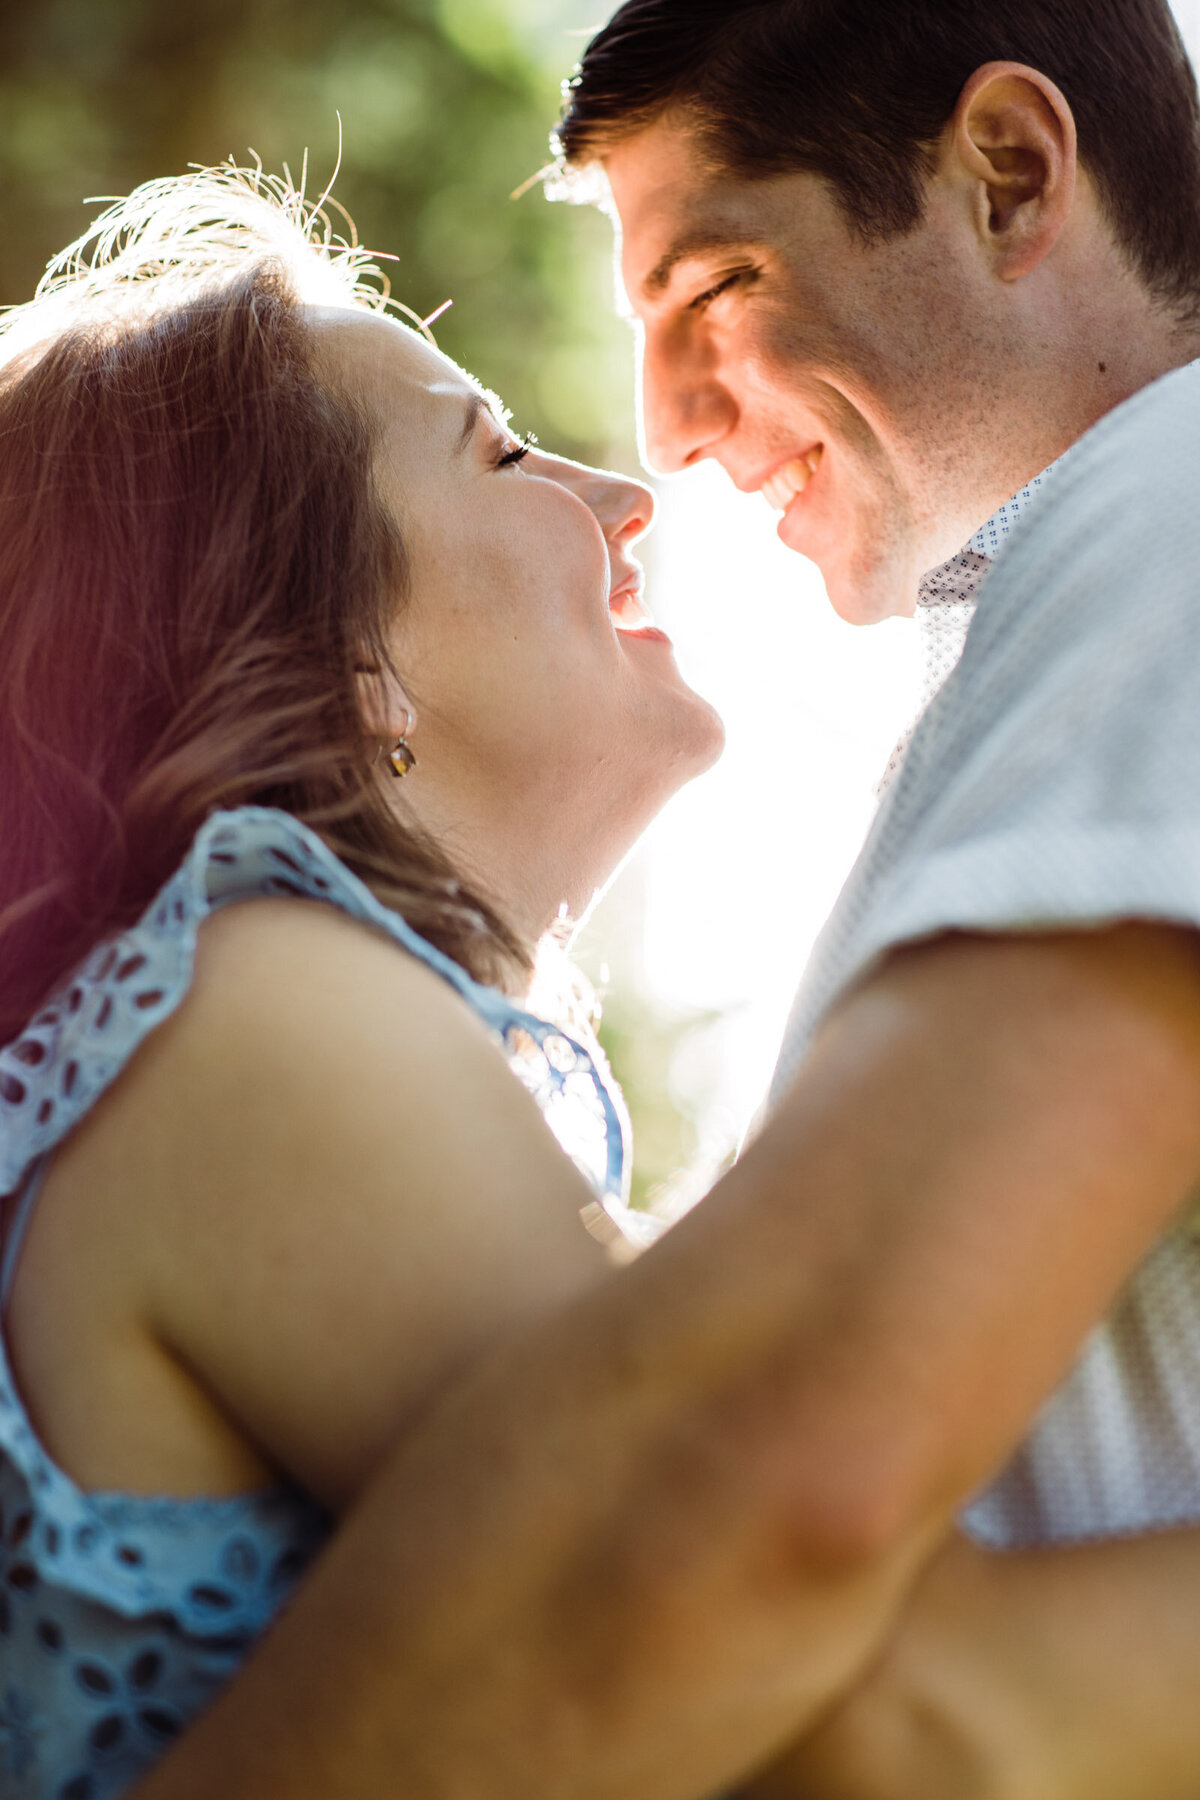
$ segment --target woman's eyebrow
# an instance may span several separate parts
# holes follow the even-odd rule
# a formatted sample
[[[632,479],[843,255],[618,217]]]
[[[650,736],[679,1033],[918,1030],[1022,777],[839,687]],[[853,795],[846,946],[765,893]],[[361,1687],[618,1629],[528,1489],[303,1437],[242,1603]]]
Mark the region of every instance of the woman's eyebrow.
[[[462,454],[468,446],[474,434],[480,414],[487,406],[487,400],[483,394],[477,392],[469,395],[466,400],[464,422],[455,450],[455,454]]]
[[[510,412],[495,393],[487,388],[469,393],[466,402],[463,426],[455,450],[456,455],[464,452],[472,439],[481,414],[486,412],[501,431],[507,430]]]

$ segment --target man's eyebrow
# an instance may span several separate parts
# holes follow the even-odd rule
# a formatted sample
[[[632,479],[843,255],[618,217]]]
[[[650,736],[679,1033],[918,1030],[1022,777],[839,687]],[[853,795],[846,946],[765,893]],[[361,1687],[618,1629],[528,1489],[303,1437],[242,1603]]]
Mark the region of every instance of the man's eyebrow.
[[[647,296],[658,296],[667,288],[676,267],[687,260],[718,251],[751,247],[758,241],[744,231],[705,226],[698,227],[675,240],[645,278],[642,285]]]

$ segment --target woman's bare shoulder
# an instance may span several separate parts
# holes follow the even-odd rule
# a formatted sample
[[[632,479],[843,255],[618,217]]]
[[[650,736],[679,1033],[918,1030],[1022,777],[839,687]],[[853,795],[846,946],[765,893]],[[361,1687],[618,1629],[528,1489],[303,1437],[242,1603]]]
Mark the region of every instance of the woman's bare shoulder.
[[[93,1333],[92,1364],[109,1340],[127,1342],[132,1321],[198,1382],[254,1453],[337,1505],[353,1492],[411,1407],[472,1350],[604,1274],[604,1260],[578,1220],[591,1192],[557,1145],[477,1015],[437,973],[373,929],[322,903],[269,898],[226,907],[200,930],[194,981],[177,1013],[154,1033],[53,1162],[19,1273],[13,1326],[37,1337],[36,1315],[62,1317],[87,1266],[91,1298],[78,1316]]]
[[[396,1030],[411,1044],[420,1032],[451,1035],[460,1049],[464,1041],[484,1046],[489,1038],[480,1018],[440,975],[391,937],[331,903],[266,896],[226,906],[210,915],[199,932],[188,1022],[193,1033],[240,1024],[248,1034],[244,1054],[254,1049],[270,1063],[288,1056],[287,1033],[278,1029],[285,1023],[335,1039],[372,1022],[374,1032]]]

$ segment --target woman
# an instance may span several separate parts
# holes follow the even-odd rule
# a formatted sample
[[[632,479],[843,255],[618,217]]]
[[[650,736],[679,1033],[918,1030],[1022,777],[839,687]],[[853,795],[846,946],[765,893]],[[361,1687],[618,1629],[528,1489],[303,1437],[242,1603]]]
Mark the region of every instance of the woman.
[[[644,607],[632,545],[650,523],[652,498],[640,485],[543,455],[512,437],[491,399],[426,342],[363,303],[355,259],[324,253],[256,185],[227,173],[144,189],[102,222],[98,265],[73,267],[7,326],[12,348],[0,378],[3,610],[0,1139],[6,1207],[0,1497],[6,1531],[0,1742],[7,1794],[106,1796],[129,1784],[229,1676],[403,1419],[477,1347],[597,1278],[608,1261],[579,1214],[626,1223],[621,1118],[587,1028],[525,1011],[540,945],[567,914],[578,915],[668,795],[719,753],[720,722],[684,682]]]
[[[231,1676],[396,1433],[480,1350],[600,1279],[607,1259],[579,1220],[623,1226],[621,1121],[586,1028],[527,1011],[539,940],[588,899],[666,795],[717,754],[720,728],[645,618],[631,546],[651,518],[645,490],[519,445],[475,385],[422,342],[362,305],[353,258],[328,259],[251,184],[212,175],[143,192],[109,218],[98,268],[78,265],[8,325],[10,352],[0,377],[2,886],[0,909],[0,1149],[5,1165],[0,1481],[4,1549],[0,1603],[0,1794],[94,1800],[128,1787]],[[983,1605],[966,1605],[960,1550],[951,1606],[933,1578],[890,1665],[765,1791],[933,1794],[943,1748],[906,1727],[943,1696],[940,1669],[983,1645],[998,1615],[1036,1642],[1038,1607],[1002,1574]],[[1065,1631],[1068,1672],[1085,1660]]]

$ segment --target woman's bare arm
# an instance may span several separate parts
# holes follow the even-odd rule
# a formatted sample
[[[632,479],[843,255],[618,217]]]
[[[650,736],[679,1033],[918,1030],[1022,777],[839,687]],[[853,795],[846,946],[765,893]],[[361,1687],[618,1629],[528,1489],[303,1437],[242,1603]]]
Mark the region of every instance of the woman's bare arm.
[[[744,1800],[1037,1800],[1194,1800],[1200,1779],[1200,1529],[1079,1547],[998,1554],[953,1539],[923,1577],[893,1641],[866,1682],[812,1736],[745,1791]]]
[[[610,1264],[579,1218],[594,1197],[470,1008],[432,971],[359,922],[309,901],[270,898],[218,912],[200,931],[194,983],[178,1012],[156,1031],[52,1162],[23,1252],[7,1323],[24,1389],[54,1456],[87,1487],[189,1493],[258,1486],[282,1469],[334,1511],[345,1505],[426,1395],[481,1350],[542,1311],[604,1279]]]

